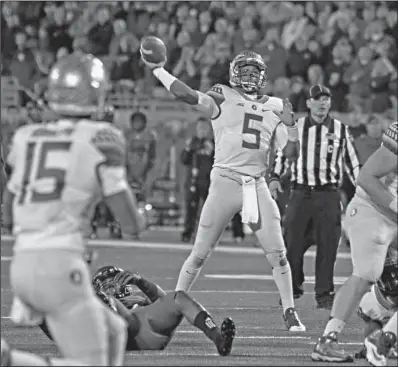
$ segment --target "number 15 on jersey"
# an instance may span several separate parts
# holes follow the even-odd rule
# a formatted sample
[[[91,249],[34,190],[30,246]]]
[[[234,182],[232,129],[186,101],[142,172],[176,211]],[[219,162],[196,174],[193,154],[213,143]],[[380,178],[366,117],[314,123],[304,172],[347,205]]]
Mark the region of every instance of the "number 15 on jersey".
[[[52,201],[60,199],[65,185],[66,170],[62,163],[63,159],[59,160],[62,155],[58,153],[68,153],[71,145],[71,141],[52,141],[38,142],[32,141],[27,144],[25,165],[22,180],[21,190],[18,202],[21,205],[28,203],[40,203]]]

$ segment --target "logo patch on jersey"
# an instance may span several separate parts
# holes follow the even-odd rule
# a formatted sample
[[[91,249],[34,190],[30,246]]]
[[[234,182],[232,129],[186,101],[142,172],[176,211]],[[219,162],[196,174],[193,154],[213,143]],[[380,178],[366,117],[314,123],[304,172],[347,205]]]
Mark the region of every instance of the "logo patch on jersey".
[[[256,105],[252,105],[252,109],[255,110],[257,110],[257,106]]]
[[[350,213],[350,217],[354,217],[356,215],[357,211],[357,209],[352,209]]]
[[[328,140],[337,140],[337,136],[333,133],[328,133],[330,132],[326,133],[326,135],[325,135]]]
[[[82,274],[80,270],[73,270],[70,274],[70,279],[72,284],[77,285],[81,285],[82,283],[82,278],[83,278]]]
[[[221,95],[223,95],[223,91],[221,86],[218,84],[217,84],[213,86],[211,90],[212,91]]]

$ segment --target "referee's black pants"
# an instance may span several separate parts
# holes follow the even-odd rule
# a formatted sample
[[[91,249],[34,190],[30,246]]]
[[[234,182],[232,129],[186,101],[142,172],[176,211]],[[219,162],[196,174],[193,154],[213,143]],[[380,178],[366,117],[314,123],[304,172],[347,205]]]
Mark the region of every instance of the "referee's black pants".
[[[312,244],[308,237],[310,226],[314,232],[314,237],[317,247],[316,258],[315,281],[315,298],[319,300],[333,292],[334,292],[334,284],[333,280],[334,268],[339,241],[341,233],[341,218],[340,195],[338,189],[332,185],[328,185],[316,187],[312,187],[301,185],[293,185],[286,213],[285,224],[285,238],[287,249],[287,257],[291,267],[294,293],[301,293],[302,285],[304,281],[303,262],[305,252]]]

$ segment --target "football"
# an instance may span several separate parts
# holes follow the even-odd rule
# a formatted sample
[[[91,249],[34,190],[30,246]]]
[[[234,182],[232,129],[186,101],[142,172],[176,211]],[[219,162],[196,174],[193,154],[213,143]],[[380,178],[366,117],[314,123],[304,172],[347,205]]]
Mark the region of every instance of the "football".
[[[144,60],[151,63],[158,64],[166,61],[167,57],[167,50],[165,45],[162,40],[156,37],[152,36],[147,36],[142,39],[140,49],[141,55]]]

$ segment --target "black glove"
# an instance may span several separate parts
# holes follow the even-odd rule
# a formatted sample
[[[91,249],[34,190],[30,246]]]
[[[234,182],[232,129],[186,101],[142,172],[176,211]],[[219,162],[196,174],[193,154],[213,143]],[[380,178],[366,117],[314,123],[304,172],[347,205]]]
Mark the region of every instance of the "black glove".
[[[141,278],[139,274],[128,271],[123,271],[116,275],[114,279],[114,283],[118,286],[117,287],[128,285],[136,285],[137,283]]]

